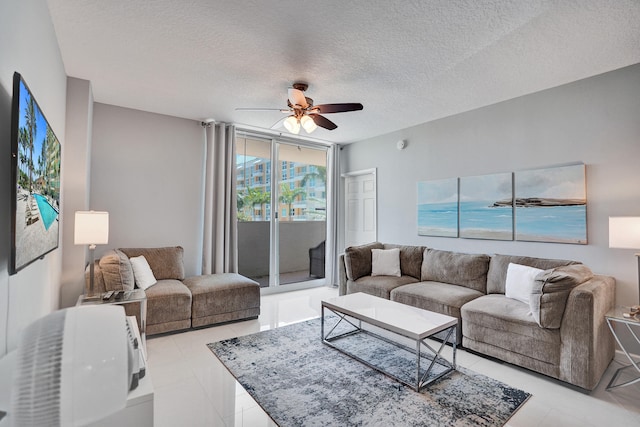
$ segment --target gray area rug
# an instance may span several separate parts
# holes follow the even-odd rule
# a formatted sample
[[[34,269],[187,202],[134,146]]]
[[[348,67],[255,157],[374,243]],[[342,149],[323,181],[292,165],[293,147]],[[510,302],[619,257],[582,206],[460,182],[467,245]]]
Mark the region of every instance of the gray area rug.
[[[448,374],[419,393],[379,372],[322,343],[319,318],[308,321],[258,333],[208,344],[209,348],[221,361],[238,381],[279,426],[502,426],[528,398],[530,394],[464,368]],[[368,339],[366,334],[358,334],[335,342],[341,342],[351,351],[368,355],[368,360],[376,365],[404,366],[408,375],[415,375],[415,355],[377,339]],[[403,368],[394,373],[401,377]]]

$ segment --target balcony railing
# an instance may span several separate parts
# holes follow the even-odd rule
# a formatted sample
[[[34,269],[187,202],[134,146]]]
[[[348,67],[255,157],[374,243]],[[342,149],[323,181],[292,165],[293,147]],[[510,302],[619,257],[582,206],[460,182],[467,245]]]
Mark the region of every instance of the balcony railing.
[[[279,225],[279,258],[280,284],[305,281],[324,276],[317,274],[317,268],[312,271],[316,274],[311,275],[309,249],[316,247],[325,240],[326,232],[326,221],[281,221]],[[252,221],[248,222],[238,222],[238,251],[239,273],[260,282],[262,286],[268,286],[270,250],[270,223],[266,221]]]

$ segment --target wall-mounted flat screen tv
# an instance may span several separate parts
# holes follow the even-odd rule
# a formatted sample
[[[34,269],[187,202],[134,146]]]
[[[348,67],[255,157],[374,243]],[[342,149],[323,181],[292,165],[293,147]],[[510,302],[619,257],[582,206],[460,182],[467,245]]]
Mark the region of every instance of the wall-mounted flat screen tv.
[[[13,86],[11,143],[12,169],[12,250],[9,271],[13,274],[58,247],[59,239],[61,145],[30,90],[21,75],[17,71],[14,75]]]

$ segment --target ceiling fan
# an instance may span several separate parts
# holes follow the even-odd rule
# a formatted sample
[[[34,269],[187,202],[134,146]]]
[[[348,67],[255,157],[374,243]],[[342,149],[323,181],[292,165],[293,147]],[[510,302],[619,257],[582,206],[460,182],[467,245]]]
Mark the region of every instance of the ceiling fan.
[[[318,126],[330,130],[336,129],[337,125],[320,114],[336,113],[363,110],[363,105],[359,103],[341,103],[314,105],[312,99],[304,95],[304,91],[308,88],[308,84],[304,83],[296,82],[288,90],[287,109],[251,108],[238,108],[235,110],[248,111],[279,111],[290,115],[282,119],[272,126],[272,129],[283,125],[291,133],[298,134],[301,127],[308,133],[312,133]]]

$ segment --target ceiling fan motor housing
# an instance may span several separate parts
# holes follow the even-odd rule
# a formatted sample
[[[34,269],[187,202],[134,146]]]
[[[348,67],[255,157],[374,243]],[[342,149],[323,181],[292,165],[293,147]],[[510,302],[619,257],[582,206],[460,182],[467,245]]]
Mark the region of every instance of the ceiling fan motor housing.
[[[295,89],[302,91],[306,91],[308,87],[308,84],[299,82],[295,82],[297,83],[293,83],[292,87]]]

